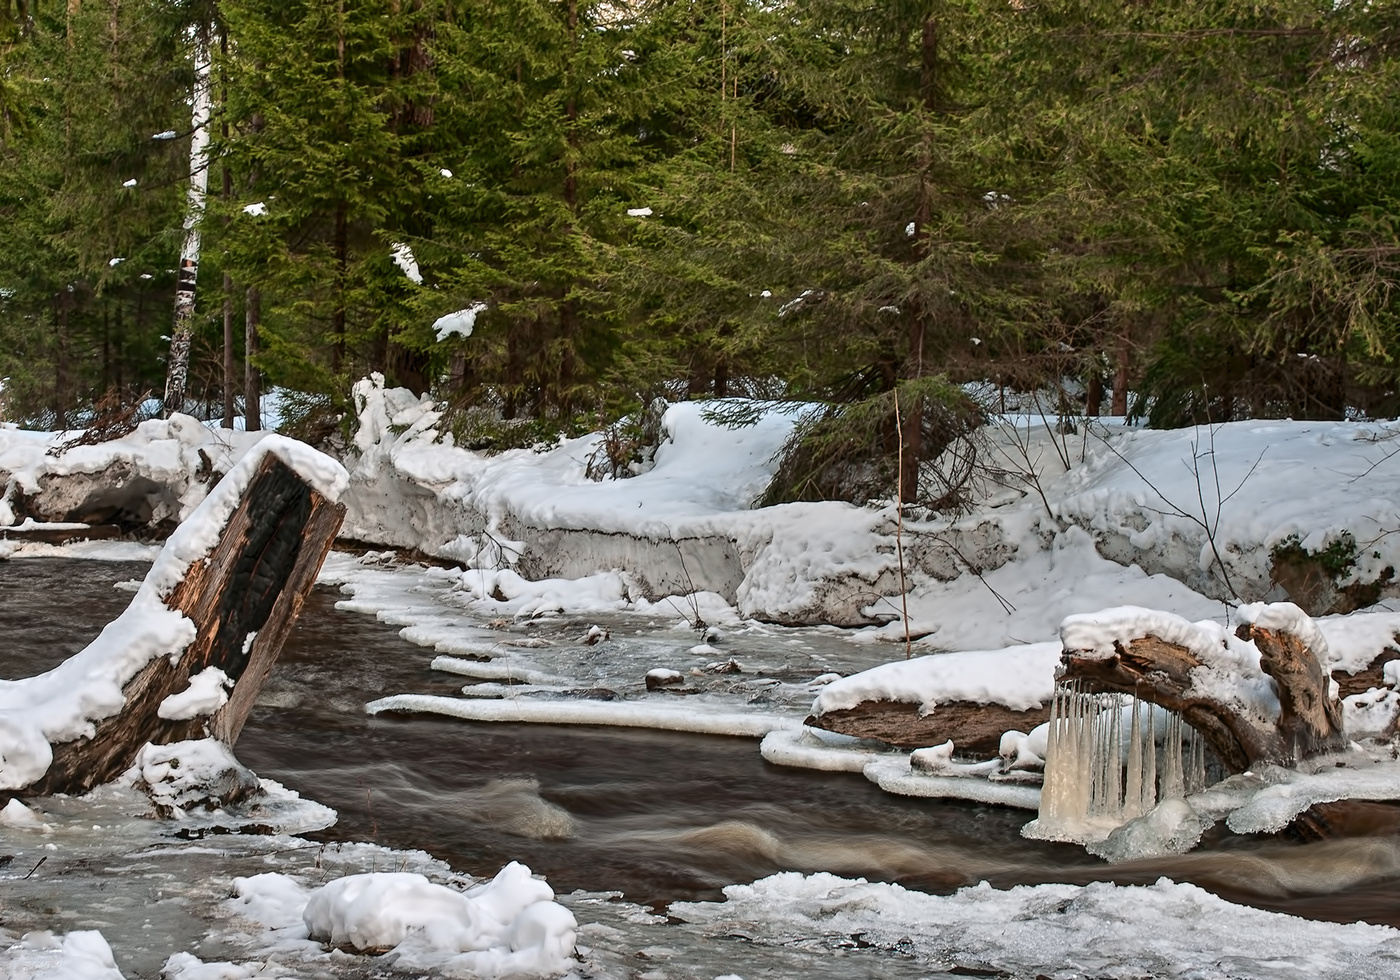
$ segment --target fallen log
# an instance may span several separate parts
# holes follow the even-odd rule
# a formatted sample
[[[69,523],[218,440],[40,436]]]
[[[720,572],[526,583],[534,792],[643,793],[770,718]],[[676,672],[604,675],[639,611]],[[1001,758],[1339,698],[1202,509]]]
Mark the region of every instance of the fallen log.
[[[1252,641],[1258,653],[1257,670],[1248,652],[1233,646],[1235,638],[1221,630],[1218,634],[1176,617],[1130,610],[1067,619],[1061,630],[1064,647],[1061,681],[1080,681],[1091,691],[1127,693],[1175,712],[1203,736],[1222,765],[1231,772],[1242,772],[1261,762],[1295,766],[1300,761],[1346,748],[1340,702],[1329,694],[1329,676],[1304,638],[1306,631],[1280,628],[1277,621],[1292,621],[1311,626],[1303,613],[1287,603],[1258,608],[1256,612],[1272,611],[1269,627],[1248,621],[1238,628],[1238,640]]]
[[[966,701],[940,702],[929,713],[922,713],[921,704],[899,701],[868,701],[851,708],[827,710],[807,718],[803,724],[846,735],[878,740],[899,748],[915,749],[953,741],[959,755],[989,759],[998,755],[1002,734],[1011,730],[1026,732],[1049,720],[1050,706],[1018,710],[994,703],[982,704]]]
[[[98,524],[64,523],[48,524],[32,522],[21,526],[0,527],[0,541],[28,542],[61,545],[88,540],[111,540],[121,537],[123,532],[119,526],[111,524]]]
[[[84,792],[125,772],[143,746],[211,736],[233,745],[316,577],[343,518],[344,507],[335,501],[344,485],[344,470],[335,462],[291,440],[271,436],[246,457],[172,535],[131,605],[92,645],[49,673],[0,687],[0,791],[26,796]]]

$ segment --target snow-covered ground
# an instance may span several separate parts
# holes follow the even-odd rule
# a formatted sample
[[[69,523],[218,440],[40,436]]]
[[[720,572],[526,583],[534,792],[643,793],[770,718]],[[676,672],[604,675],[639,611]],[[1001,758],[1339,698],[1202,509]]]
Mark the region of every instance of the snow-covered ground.
[[[1237,423],[1206,430],[1155,432],[1096,422],[1067,440],[1037,419],[1005,418],[988,435],[994,468],[976,488],[970,515],[905,520],[906,600],[901,603],[895,510],[824,503],[753,509],[793,419],[774,413],[748,430],[714,426],[696,404],[671,406],[653,467],[632,479],[591,482],[584,473],[599,436],[487,457],[452,446],[431,403],[369,379],[356,387],[359,427],[348,469],[346,537],[455,562],[454,568],[399,564],[389,552],[332,555],[321,578],[345,592],[340,608],[397,625],[435,670],[462,678],[461,696],[367,691],[368,711],[428,711],[466,719],[636,725],[761,737],[770,762],[862,772],[888,790],[919,796],[964,795],[1033,809],[1039,790],[1021,781],[970,780],[946,747],[930,748],[916,765],[881,746],[802,730],[806,712],[875,697],[931,705],[948,698],[1029,707],[1050,697],[1063,621],[1125,606],[1210,634],[1221,658],[1246,656],[1228,638],[1243,616],[1237,601],[1288,598],[1271,562],[1280,548],[1327,557],[1338,587],[1384,581],[1400,559],[1392,454],[1400,426],[1388,423]],[[1230,905],[1188,885],[975,887],[944,898],[822,874],[784,874],[728,889],[725,902],[673,905],[675,922],[596,894],[554,897],[546,884],[509,865],[498,899],[424,855],[345,846],[334,856],[289,836],[173,845],[129,788],[107,787],[82,800],[44,800],[0,812],[0,840],[14,859],[0,873],[17,890],[39,858],[59,853],[157,879],[183,918],[144,945],[133,940],[165,899],[133,909],[95,899],[81,919],[114,939],[130,977],[365,976],[380,971],[668,978],[758,974],[825,975],[924,975],[957,967],[1018,975],[1236,977],[1387,975],[1400,959],[1400,932],[1307,922]],[[21,496],[60,512],[95,505],[112,490],[145,502],[152,521],[185,520],[202,547],[198,506],[221,507],[212,476],[233,471],[263,435],[220,432],[179,417],[145,424],[125,440],[48,455],[53,437],[0,428],[0,525],[14,523]],[[1262,770],[1194,804],[1241,832],[1272,831],[1314,800],[1400,796],[1400,767],[1371,756],[1315,773]],[[128,666],[78,683],[0,684],[0,775],[16,787],[44,761],[38,745],[111,708]],[[45,910],[75,899],[58,888],[0,923],[0,973],[20,977],[120,977],[105,939]],[[1374,610],[1317,620],[1331,666],[1354,671],[1396,640],[1397,616]],[[1349,710],[1349,724],[1385,731],[1400,705],[1395,674]],[[132,553],[130,544],[52,546],[6,542],[1,556]],[[132,616],[163,632],[138,649],[178,648],[177,625],[145,615],[140,592]],[[1034,732],[1003,742],[1008,759],[1036,757]],[[378,959],[338,949],[345,941],[393,951]]]

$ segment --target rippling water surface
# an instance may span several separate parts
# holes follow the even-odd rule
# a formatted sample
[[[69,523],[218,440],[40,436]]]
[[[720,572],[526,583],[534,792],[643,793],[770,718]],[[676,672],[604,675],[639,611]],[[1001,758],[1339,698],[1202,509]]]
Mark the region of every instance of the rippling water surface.
[[[643,904],[718,897],[721,887],[783,870],[829,871],[942,892],[985,878],[998,887],[1049,881],[1147,883],[1162,875],[1199,884],[1233,900],[1321,919],[1400,924],[1400,838],[1371,835],[1310,845],[1216,833],[1195,854],[1110,868],[1076,847],[1026,841],[1018,835],[1025,813],[971,804],[902,799],[885,794],[859,776],[785,769],[764,763],[753,740],[622,729],[465,723],[444,718],[367,716],[363,702],[388,693],[456,693],[463,679],[428,670],[431,654],[369,617],[335,611],[333,591],[314,592],[238,743],[238,755],[250,767],[340,811],[340,823],[322,836],[426,850],[471,874],[491,874],[510,858],[524,861],[561,891],[615,889]],[[19,677],[45,669],[85,644],[130,598],[112,584],[144,575],[141,564],[29,558],[0,564],[0,629],[5,637],[0,677]],[[625,622],[613,621],[613,643],[626,644]],[[1381,808],[1371,828],[1384,826],[1393,813]],[[813,631],[811,642],[845,642]]]

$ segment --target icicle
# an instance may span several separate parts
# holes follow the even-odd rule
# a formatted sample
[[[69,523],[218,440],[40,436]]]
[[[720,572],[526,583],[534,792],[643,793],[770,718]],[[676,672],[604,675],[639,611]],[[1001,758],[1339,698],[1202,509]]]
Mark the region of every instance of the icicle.
[[[1142,815],[1143,749],[1141,731],[1142,702],[1134,695],[1132,703],[1127,765],[1124,789],[1123,817],[1129,819]]]
[[[1182,725],[1180,716],[1174,713],[1169,713],[1166,735],[1163,747],[1163,760],[1160,799],[1179,799],[1185,796],[1182,757]]]
[[[1149,704],[1147,709],[1142,740],[1143,771],[1140,786],[1140,813],[1146,813],[1156,805],[1157,765],[1157,757],[1155,733],[1156,726],[1155,707]]]

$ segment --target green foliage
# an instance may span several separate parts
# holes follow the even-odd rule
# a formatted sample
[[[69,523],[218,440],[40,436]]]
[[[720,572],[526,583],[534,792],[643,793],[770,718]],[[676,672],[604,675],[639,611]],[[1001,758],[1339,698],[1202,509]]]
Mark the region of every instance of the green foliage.
[[[481,447],[536,445],[633,413],[656,397],[754,396],[819,402],[778,497],[887,496],[891,453],[904,449],[906,484],[971,417],[949,407],[956,383],[975,380],[1031,389],[1072,377],[1141,394],[1133,412],[1158,426],[1278,414],[1318,418],[1398,407],[1400,54],[1396,0],[1190,0],[1166,5],[1077,0],[991,5],[949,0],[820,0],[800,5],[733,0],[491,0],[465,5],[440,0],[127,2],[114,5],[0,7],[0,369],[12,416],[59,425],[102,391],[159,387],[188,174],[189,25],[208,24],[223,43],[192,382],[197,398],[217,395],[222,356],[220,279],[230,276],[230,316],[241,327],[246,289],[261,297],[256,362],[272,382],[307,393],[307,433],[323,433],[342,415],[350,382],[374,370],[447,404],[460,442]],[[929,407],[921,425],[896,435],[886,417],[895,390]],[[438,338],[431,325],[446,313],[481,305],[471,335]],[[605,457],[625,469],[637,434],[619,428]],[[390,255],[411,249],[423,282],[412,282]]]
[[[919,486],[906,492],[904,500],[938,510],[960,510],[966,501],[964,495],[976,470],[977,446],[973,435],[985,419],[980,409],[962,389],[937,376],[904,383],[895,389],[855,402],[828,404],[802,417],[777,458],[778,468],[761,501],[765,505],[802,500],[848,500],[860,504],[893,498],[899,488],[901,433],[897,421],[920,426],[918,464],[932,464],[949,452],[948,467],[919,466]]]

